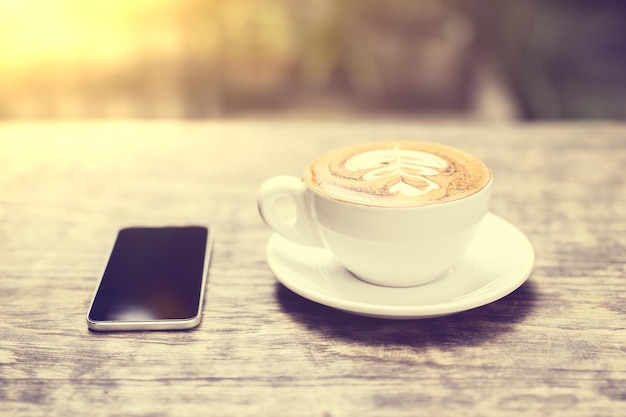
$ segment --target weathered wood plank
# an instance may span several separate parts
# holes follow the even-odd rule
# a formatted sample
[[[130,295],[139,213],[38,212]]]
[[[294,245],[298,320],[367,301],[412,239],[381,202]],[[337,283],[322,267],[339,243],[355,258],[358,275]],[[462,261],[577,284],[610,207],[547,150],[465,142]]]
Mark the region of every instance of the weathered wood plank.
[[[0,415],[212,415],[223,416],[298,415],[302,416],[427,415],[503,416],[525,414],[553,416],[616,416],[626,409],[626,215],[626,124],[599,123],[496,126],[434,126],[409,124],[325,123],[125,123],[0,125]],[[352,316],[306,300],[277,283],[265,262],[265,246],[270,234],[256,213],[256,189],[266,177],[279,174],[299,175],[306,163],[319,153],[340,145],[391,138],[435,141],[463,147],[488,161],[495,174],[492,210],[519,226],[531,239],[538,257],[531,279],[514,293],[485,307],[447,317],[420,321],[391,321]],[[97,334],[87,331],[85,313],[116,229],[127,224],[207,223],[216,229],[216,238],[202,325],[193,331]]]

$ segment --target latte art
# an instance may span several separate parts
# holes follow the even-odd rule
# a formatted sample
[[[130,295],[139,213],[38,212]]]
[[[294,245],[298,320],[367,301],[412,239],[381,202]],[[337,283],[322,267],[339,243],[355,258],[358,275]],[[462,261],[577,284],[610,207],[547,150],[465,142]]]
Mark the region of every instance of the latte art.
[[[380,149],[366,152],[354,156],[345,161],[344,168],[356,173],[363,172],[361,179],[366,181],[387,180],[387,189],[393,194],[400,193],[409,196],[419,196],[441,187],[435,182],[430,180],[425,176],[432,176],[437,175],[448,166],[447,162],[435,155],[411,149],[400,149],[399,145],[393,149]]]
[[[305,173],[304,179],[314,191],[336,200],[371,206],[391,207],[410,207],[421,206],[459,199],[475,193],[486,186],[491,178],[491,171],[482,161],[459,150],[441,145],[407,142],[395,143],[394,142],[358,146],[334,151],[321,157],[314,162]]]

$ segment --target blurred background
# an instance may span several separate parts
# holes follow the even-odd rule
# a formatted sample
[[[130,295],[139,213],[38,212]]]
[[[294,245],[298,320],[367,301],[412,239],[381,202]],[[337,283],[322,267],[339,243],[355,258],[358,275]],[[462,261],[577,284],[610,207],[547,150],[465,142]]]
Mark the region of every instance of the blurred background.
[[[251,117],[312,118],[392,117],[512,120],[572,119],[581,118],[626,119],[626,0],[249,0],[0,0],[0,119],[119,118],[174,118],[197,119]]]

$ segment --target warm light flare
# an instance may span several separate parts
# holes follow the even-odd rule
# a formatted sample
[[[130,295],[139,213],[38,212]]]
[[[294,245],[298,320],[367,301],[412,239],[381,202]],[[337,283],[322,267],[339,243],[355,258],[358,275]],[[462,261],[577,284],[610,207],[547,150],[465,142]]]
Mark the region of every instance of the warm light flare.
[[[81,61],[103,65],[111,64],[127,57],[142,39],[138,35],[148,22],[159,16],[166,16],[175,3],[163,0],[137,0],[125,2],[58,0],[54,1],[40,0],[29,0],[22,2],[15,0],[1,0],[0,5],[0,49],[3,71],[8,72],[28,69],[35,65],[48,64],[56,67],[75,64]],[[165,38],[173,32],[171,27],[163,25],[161,33],[165,32]],[[167,47],[167,41],[163,46]]]

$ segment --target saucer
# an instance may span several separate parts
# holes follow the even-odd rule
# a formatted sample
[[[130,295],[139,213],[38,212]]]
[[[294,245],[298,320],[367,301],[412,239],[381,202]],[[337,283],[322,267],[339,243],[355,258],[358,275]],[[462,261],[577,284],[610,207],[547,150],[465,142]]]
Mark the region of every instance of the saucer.
[[[295,293],[312,301],[347,312],[365,316],[392,319],[417,319],[443,316],[483,306],[508,295],[524,283],[532,271],[534,260],[534,251],[527,237],[517,227],[493,213],[488,213],[483,220],[473,244],[458,263],[446,275],[432,282],[418,286],[405,288],[384,287],[368,283],[357,278],[339,264],[333,255],[325,249],[296,244],[275,234],[269,240],[266,253],[269,266],[280,282]]]

